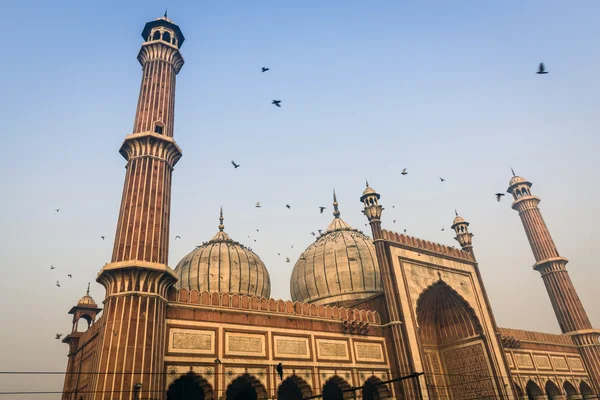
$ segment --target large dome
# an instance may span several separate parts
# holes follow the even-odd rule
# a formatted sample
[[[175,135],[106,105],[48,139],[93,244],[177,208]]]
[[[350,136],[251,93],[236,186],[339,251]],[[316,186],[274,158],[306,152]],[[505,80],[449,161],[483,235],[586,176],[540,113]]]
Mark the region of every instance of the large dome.
[[[343,306],[371,296],[382,291],[382,283],[374,246],[371,239],[357,230],[352,228],[340,218],[337,201],[334,193],[334,219],[323,234],[303,252],[293,269],[290,286],[292,300],[311,303]]]
[[[221,211],[219,231],[210,241],[204,243],[188,254],[179,262],[174,271],[179,279],[175,285],[177,289],[184,288],[190,290],[233,293],[270,297],[270,280],[268,272],[264,264],[253,251],[230,238],[224,231],[222,210]]]

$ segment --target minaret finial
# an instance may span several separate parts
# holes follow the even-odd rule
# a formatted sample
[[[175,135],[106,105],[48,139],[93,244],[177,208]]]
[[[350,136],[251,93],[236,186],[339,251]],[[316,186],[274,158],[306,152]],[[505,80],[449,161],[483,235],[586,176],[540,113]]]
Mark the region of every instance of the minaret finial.
[[[219,226],[219,230],[222,232],[224,229],[223,220],[224,222],[223,211],[221,206],[220,211],[220,215],[219,219],[220,223]]]
[[[167,8],[165,9],[164,18],[167,18]]]
[[[514,176],[516,176],[514,169],[511,167],[510,166],[513,177]]]
[[[455,208],[455,216],[458,216],[457,210]]]
[[[338,207],[337,197],[335,191],[335,189],[333,189],[333,204],[334,210],[333,214],[335,218],[339,218],[340,214]]]
[[[87,295],[89,296],[90,286],[90,282],[88,282],[88,284],[86,294]]]
[[[366,187],[369,187],[369,184],[367,179],[366,182]]]

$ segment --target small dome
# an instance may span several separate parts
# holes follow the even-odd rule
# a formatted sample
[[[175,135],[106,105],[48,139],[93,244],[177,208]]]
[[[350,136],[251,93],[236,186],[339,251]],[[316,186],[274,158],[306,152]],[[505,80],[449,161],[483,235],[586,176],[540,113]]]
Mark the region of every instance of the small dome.
[[[88,282],[88,287],[85,295],[78,301],[77,305],[80,306],[91,306],[96,307],[97,305],[94,300],[89,294],[90,286]]]
[[[457,215],[456,215],[455,219],[453,221],[453,226],[460,223],[464,223],[466,222],[461,216]]]
[[[352,228],[340,218],[336,200],[334,196],[334,218],[325,233],[321,236],[303,252],[293,269],[290,285],[291,295],[293,301],[342,306],[369,297],[382,291],[382,285],[381,276],[374,246],[372,240],[361,232]]]
[[[365,195],[372,194],[376,193],[374,189],[369,186],[367,186],[363,192],[363,196]]]
[[[179,280],[174,286],[178,289],[184,288],[190,290],[233,293],[259,296],[269,298],[271,289],[269,274],[263,262],[252,250],[233,240],[224,232],[223,217],[221,211],[219,231],[210,241],[204,243],[185,256],[177,265],[174,271]]]
[[[515,176],[512,177],[509,183],[509,186],[511,186],[518,183],[526,182],[527,181],[523,178],[515,175]]]

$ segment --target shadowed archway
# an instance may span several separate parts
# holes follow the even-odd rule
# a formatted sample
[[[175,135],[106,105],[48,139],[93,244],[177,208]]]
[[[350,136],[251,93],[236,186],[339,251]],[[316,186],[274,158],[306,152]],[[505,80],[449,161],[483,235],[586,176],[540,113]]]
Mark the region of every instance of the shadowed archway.
[[[382,382],[378,377],[372,376],[364,383],[362,392],[362,396],[363,400],[383,400],[392,399],[392,395],[387,385],[381,384]]]
[[[526,387],[526,392],[528,400],[543,400],[546,398],[545,397],[540,387],[534,382],[530,380],[527,384]]]
[[[167,400],[213,400],[213,390],[210,384],[205,379],[194,373],[190,372],[175,380],[169,387],[167,393]]]
[[[312,391],[308,383],[303,379],[296,375],[292,375],[284,380],[281,384],[278,389],[277,394],[278,399],[285,400],[301,400],[308,397],[312,397]]]
[[[582,398],[578,394],[577,390],[574,385],[570,382],[566,380],[563,384],[563,389],[565,393],[567,396],[567,400],[578,399]]]
[[[267,392],[263,384],[253,376],[248,374],[240,376],[232,381],[227,388],[225,400],[262,400],[267,399]]]
[[[545,386],[546,393],[548,397],[548,400],[561,399],[562,399],[561,392],[559,388],[553,381],[549,380],[548,380]]]
[[[583,399],[591,399],[595,398],[595,396],[591,388],[585,381],[581,381],[580,385],[579,386],[579,391],[580,393],[583,397]]]
[[[327,381],[323,387],[323,400],[340,400],[349,399],[354,397],[350,391],[344,393],[343,391],[351,388],[350,384],[339,376],[334,376]]]
[[[434,398],[467,398],[496,399],[494,375],[489,367],[490,363],[487,345],[483,338],[483,330],[475,312],[466,300],[444,281],[440,279],[422,292],[417,302],[417,310],[418,331],[423,347],[428,397]]]

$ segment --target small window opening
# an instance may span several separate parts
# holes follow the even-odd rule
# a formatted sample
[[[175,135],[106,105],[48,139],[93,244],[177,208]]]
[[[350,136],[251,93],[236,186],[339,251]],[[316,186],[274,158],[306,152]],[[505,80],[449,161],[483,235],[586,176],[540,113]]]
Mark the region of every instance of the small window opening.
[[[153,40],[158,40],[160,39],[160,35],[161,36],[159,31],[155,31],[153,35]]]
[[[154,132],[159,134],[163,134],[163,126],[157,124],[156,126],[155,124],[155,127]]]
[[[164,32],[163,35],[163,40],[170,43],[171,41],[171,36],[169,32]]]

